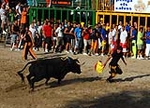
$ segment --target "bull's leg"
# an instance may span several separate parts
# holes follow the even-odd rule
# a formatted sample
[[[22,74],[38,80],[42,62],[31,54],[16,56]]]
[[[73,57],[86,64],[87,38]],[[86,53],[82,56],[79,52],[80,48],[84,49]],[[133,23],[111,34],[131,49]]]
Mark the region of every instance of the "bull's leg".
[[[30,74],[26,76],[29,84],[30,86],[31,89],[31,79],[32,75]]]
[[[48,85],[48,80],[49,82],[50,78],[46,78],[45,86],[46,85]]]
[[[33,82],[34,77],[31,82],[31,87],[30,85],[31,91],[34,91],[34,80]]]
[[[58,84],[60,84],[62,79],[58,79]]]
[[[31,79],[31,89],[32,87],[31,91],[34,91],[34,83],[39,81],[43,79],[43,77],[33,77],[35,78]]]

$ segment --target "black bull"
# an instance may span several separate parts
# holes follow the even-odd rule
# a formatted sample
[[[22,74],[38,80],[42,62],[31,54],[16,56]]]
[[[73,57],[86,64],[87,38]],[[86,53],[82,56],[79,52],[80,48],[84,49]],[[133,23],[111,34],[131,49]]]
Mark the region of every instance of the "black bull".
[[[58,83],[60,84],[61,80],[64,78],[67,73],[71,72],[80,74],[81,72],[80,65],[78,59],[73,59],[69,57],[65,57],[67,58],[57,58],[47,59],[32,61],[27,63],[22,70],[21,69],[18,73],[22,80],[23,82],[24,80],[23,71],[30,63],[31,65],[29,67],[29,75],[27,75],[27,79],[29,83],[31,88],[32,88],[33,91],[34,89],[34,83],[39,81],[45,78],[46,80],[45,84],[48,84],[48,80],[49,81],[51,77],[58,79]]]

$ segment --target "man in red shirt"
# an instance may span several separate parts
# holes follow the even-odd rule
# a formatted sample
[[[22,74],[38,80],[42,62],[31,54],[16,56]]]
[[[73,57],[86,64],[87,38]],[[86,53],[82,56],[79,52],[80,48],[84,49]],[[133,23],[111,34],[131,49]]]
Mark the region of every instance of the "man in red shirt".
[[[88,28],[86,27],[84,27],[82,32],[83,40],[84,44],[83,55],[89,55],[87,54],[88,52],[88,48],[87,48],[90,43],[89,42],[89,38],[90,34]]]
[[[52,33],[52,29],[50,21],[48,21],[48,23],[44,26],[43,27],[43,35],[45,39],[44,41],[45,43],[45,52],[49,52],[49,50],[51,43]]]

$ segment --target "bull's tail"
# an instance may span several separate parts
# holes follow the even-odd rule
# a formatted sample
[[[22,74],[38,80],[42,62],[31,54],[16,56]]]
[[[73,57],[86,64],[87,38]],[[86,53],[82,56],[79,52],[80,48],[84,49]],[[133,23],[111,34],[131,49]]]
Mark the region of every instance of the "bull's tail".
[[[24,77],[22,72],[23,72],[26,67],[30,64],[34,62],[35,61],[30,61],[32,62],[29,62],[25,65],[23,69],[17,72],[19,76],[20,76],[22,81],[24,82]]]

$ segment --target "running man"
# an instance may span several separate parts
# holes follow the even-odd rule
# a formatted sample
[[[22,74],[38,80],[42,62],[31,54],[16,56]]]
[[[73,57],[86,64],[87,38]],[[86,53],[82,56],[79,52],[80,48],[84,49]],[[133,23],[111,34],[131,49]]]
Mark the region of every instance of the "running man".
[[[120,59],[121,58],[125,65],[127,65],[126,61],[124,59],[122,49],[124,49],[120,46],[118,46],[117,50],[116,50],[111,54],[113,55],[108,56],[108,57],[105,63],[104,62],[104,67],[105,67],[107,63],[111,58],[110,64],[109,62],[110,73],[109,71],[110,75],[109,78],[107,78],[108,83],[109,82],[113,82],[113,78],[118,74],[122,74],[123,73],[118,63],[118,62]]]
[[[23,35],[25,43],[24,46],[23,55],[23,59],[26,60],[27,60],[27,56],[29,52],[30,54],[31,55],[33,59],[37,59],[37,57],[33,50],[34,42],[31,31],[30,31],[28,27],[24,28],[26,29],[26,31],[22,31],[21,35],[22,34]]]

